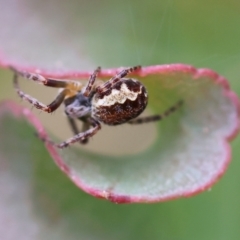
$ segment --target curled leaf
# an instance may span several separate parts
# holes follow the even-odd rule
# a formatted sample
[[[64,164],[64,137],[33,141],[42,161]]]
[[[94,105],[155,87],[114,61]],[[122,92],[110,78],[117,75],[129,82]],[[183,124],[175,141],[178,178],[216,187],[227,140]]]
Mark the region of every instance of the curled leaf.
[[[157,123],[158,137],[154,144],[148,149],[136,155],[112,156],[96,154],[75,148],[69,148],[62,150],[57,149],[50,145],[45,145],[56,163],[78,187],[95,196],[119,203],[167,201],[174,198],[191,196],[211,187],[225,171],[231,158],[231,150],[228,142],[235,137],[239,128],[239,101],[235,94],[230,90],[227,80],[210,70],[206,69],[196,69],[191,66],[179,64],[168,65],[144,67],[135,77],[144,83],[149,91],[151,111],[155,114],[162,112],[178,101],[183,99],[184,103],[178,111],[171,115],[163,121]],[[44,138],[46,134],[42,126],[29,110],[17,107],[12,104],[6,103],[1,106],[1,116],[6,112],[11,112],[18,116],[24,116],[37,130]],[[100,77],[106,80],[117,71],[113,70],[103,70]],[[82,77],[86,77],[90,74],[82,74]]]

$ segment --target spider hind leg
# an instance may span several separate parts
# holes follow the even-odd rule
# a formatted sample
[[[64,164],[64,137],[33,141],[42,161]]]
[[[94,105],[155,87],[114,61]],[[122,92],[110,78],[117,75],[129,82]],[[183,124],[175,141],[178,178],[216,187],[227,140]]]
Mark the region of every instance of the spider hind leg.
[[[161,114],[149,116],[144,117],[140,118],[137,118],[129,121],[128,123],[131,124],[140,124],[152,122],[156,121],[160,121],[167,117],[176,111],[182,106],[184,102],[183,100],[179,100],[176,104],[167,109],[166,111]]]

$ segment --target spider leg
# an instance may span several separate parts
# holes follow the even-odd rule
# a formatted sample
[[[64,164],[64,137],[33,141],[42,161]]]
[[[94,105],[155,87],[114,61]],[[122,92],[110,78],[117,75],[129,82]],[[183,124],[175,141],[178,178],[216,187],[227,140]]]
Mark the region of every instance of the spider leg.
[[[74,119],[68,116],[67,115],[68,122],[70,126],[72,131],[75,135],[79,133],[80,132],[78,128]]]
[[[42,110],[49,113],[54,111],[60,106],[64,99],[67,94],[69,94],[70,90],[69,89],[65,89],[59,93],[53,102],[48,105],[46,105],[40,102],[36,99],[20,90],[17,80],[17,76],[18,75],[14,74],[13,83],[14,81],[14,86],[18,94],[22,99],[27,101],[31,104],[38,109]]]
[[[149,116],[144,117],[131,120],[127,123],[132,124],[139,124],[162,120],[167,117],[173,113],[183,105],[183,100],[179,100],[181,101],[178,101],[175,105],[171,107],[161,114]]]
[[[84,96],[87,97],[88,97],[91,92],[92,88],[93,85],[99,72],[101,71],[101,69],[99,66],[92,74],[89,79],[88,82],[88,83],[83,93]]]
[[[81,132],[85,132],[86,131],[90,128],[91,124],[87,121],[83,121],[82,130]],[[88,143],[89,138],[87,138],[83,140],[82,139],[81,143],[84,144]]]
[[[108,81],[101,86],[98,87],[97,91],[101,93],[105,92],[106,91],[110,88],[112,88],[112,86],[122,78],[135,71],[137,71],[141,69],[141,66],[138,65],[138,66],[131,67],[124,69],[118,73]]]
[[[18,76],[31,80],[35,82],[49,87],[60,88],[68,88],[73,90],[80,91],[82,87],[82,85],[80,82],[71,80],[61,80],[49,78],[45,78],[45,77],[41,75],[36,73],[32,73],[21,71],[18,70],[12,67],[9,68],[14,72],[14,78],[17,83],[18,79]]]
[[[88,138],[91,137],[97,133],[97,131],[101,129],[101,127],[100,123],[92,118],[90,118],[90,121],[92,128],[89,129],[84,132],[79,133],[63,142],[59,144],[54,144],[57,147],[61,149],[65,148],[65,147],[69,146],[69,145],[79,141],[83,141]],[[53,144],[51,141],[50,143]],[[46,141],[48,140],[43,140]]]
[[[68,115],[67,117],[68,121],[71,128],[71,129],[75,135],[79,134],[80,132],[78,128],[74,119],[69,117]],[[83,132],[84,132],[89,129],[90,125],[90,123],[86,121],[83,121],[82,133]],[[81,145],[82,144],[86,144],[88,141],[87,137],[86,139],[82,140],[80,140]]]

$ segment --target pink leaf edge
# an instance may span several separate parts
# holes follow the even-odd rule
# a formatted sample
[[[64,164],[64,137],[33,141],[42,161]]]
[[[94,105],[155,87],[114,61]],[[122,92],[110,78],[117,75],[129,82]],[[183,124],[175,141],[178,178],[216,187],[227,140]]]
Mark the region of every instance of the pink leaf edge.
[[[169,64],[167,65],[160,65],[144,67],[135,75],[143,77],[149,75],[158,74],[167,75],[173,72],[179,72],[191,74],[194,80],[196,80],[201,77],[208,77],[216,84],[222,86],[223,90],[224,96],[230,99],[236,109],[237,117],[233,125],[232,131],[227,134],[223,140],[226,152],[226,156],[225,164],[219,172],[207,183],[184,193],[168,195],[168,196],[157,198],[132,197],[128,196],[115,194],[109,190],[101,190],[89,187],[88,185],[83,183],[82,180],[75,176],[73,171],[66,165],[54,147],[46,142],[45,145],[57,166],[81,189],[95,197],[106,199],[115,203],[158,202],[169,201],[181,197],[190,197],[209,189],[225,172],[231,159],[231,149],[229,143],[231,141],[238,135],[240,128],[240,123],[239,119],[240,113],[240,102],[237,96],[230,88],[228,81],[223,77],[219,75],[215,72],[209,69],[197,69],[192,66],[183,64]],[[22,107],[11,101],[7,100],[1,103],[0,108],[0,115],[7,111],[9,111],[17,118],[23,117],[35,128],[40,136],[47,137],[47,133],[41,123],[31,111],[30,109]],[[61,74],[46,72],[43,73],[51,77],[68,78],[85,78],[90,76],[91,72],[72,72]],[[120,69],[106,69],[101,72],[100,77],[109,77],[116,73]],[[37,69],[23,69],[25,70],[34,72]]]

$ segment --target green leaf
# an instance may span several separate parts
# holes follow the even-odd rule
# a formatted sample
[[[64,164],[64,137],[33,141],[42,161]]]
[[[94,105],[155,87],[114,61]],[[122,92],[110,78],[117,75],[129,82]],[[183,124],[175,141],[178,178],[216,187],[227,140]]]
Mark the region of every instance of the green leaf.
[[[158,135],[156,142],[149,148],[139,154],[120,156],[113,156],[97,154],[75,148],[69,148],[62,150],[55,149],[51,144],[47,144],[48,149],[57,164],[69,177],[76,185],[92,195],[120,203],[131,202],[147,202],[162,201],[184,196],[190,196],[209,188],[225,171],[230,159],[230,150],[228,142],[237,133],[239,126],[238,116],[239,112],[239,102],[234,93],[229,90],[226,80],[210,70],[204,69],[197,70],[190,66],[180,65],[155,66],[143,68],[139,75],[141,81],[146,83],[149,88],[150,104],[154,113],[160,113],[165,111],[180,100],[184,101],[183,106],[171,115],[159,122],[157,127]],[[42,127],[36,127],[40,135],[44,135]]]

